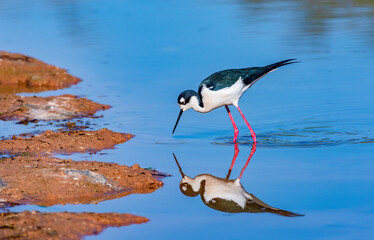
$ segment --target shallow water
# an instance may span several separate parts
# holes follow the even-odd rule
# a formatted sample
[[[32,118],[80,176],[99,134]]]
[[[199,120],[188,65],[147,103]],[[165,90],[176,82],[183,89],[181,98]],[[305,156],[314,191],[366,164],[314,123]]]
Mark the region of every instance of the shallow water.
[[[256,147],[269,147],[273,148],[286,147],[299,147],[303,148],[312,147],[324,147],[335,146],[343,144],[359,144],[374,143],[374,141],[372,129],[374,129],[374,122],[355,122],[343,121],[309,122],[306,121],[302,122],[290,122],[282,124],[272,125],[263,128],[263,133],[256,135],[259,139]],[[233,145],[233,136],[221,137],[217,138],[212,141],[213,144],[220,144]],[[252,145],[252,139],[250,135],[237,138],[238,143],[242,145]]]
[[[18,206],[14,210],[33,209],[41,211],[71,211],[126,212],[151,218],[149,223],[137,226],[107,229],[101,235],[85,238],[116,239],[122,236],[141,239],[153,237],[168,239],[198,237],[204,239],[221,239],[247,237],[258,239],[370,239],[374,233],[373,176],[374,137],[373,82],[374,32],[372,26],[374,19],[374,3],[348,0],[334,2],[289,0],[277,3],[270,1],[148,1],[144,2],[124,1],[57,1],[37,0],[29,2],[0,0],[0,46],[4,50],[26,54],[67,69],[72,74],[82,78],[83,82],[71,88],[37,94],[43,96],[69,93],[84,96],[104,104],[111,104],[113,108],[103,113],[104,118],[89,120],[93,129],[106,127],[112,130],[133,133],[137,137],[113,150],[105,150],[101,154],[68,156],[78,160],[84,159],[113,162],[129,165],[138,163],[143,167],[151,167],[174,176],[164,179],[165,187],[149,195],[134,195],[93,205],[69,205],[46,208],[35,206]],[[234,154],[234,144],[228,144],[232,138],[233,130],[225,109],[217,109],[207,115],[189,111],[184,114],[174,135],[170,135],[179,111],[176,102],[177,94],[186,89],[196,89],[201,80],[213,72],[224,69],[263,65],[289,58],[298,58],[301,63],[283,67],[260,80],[241,99],[241,108],[258,135],[259,144],[240,182],[246,190],[271,206],[305,215],[301,217],[288,218],[269,213],[224,213],[205,206],[199,197],[191,198],[181,194],[179,187],[180,175],[172,154],[175,153],[186,175],[210,174],[222,178],[226,176]],[[240,131],[240,152],[230,176],[237,178],[251,151],[249,132],[237,111],[231,109]],[[38,127],[1,122],[2,136],[47,129],[49,125]]]

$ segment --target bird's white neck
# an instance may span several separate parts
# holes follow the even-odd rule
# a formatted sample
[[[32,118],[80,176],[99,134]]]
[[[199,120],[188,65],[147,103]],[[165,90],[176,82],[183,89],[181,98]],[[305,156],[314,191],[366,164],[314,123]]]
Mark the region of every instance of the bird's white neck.
[[[200,190],[201,184],[202,181],[205,180],[205,176],[204,175],[200,175],[193,178],[189,178],[191,177],[185,176],[182,180],[182,182],[186,182],[187,183],[192,187],[193,191],[198,192]]]
[[[206,108],[200,106],[200,102],[197,96],[192,96],[189,102],[185,105],[179,105],[183,111],[185,111],[191,108],[198,112],[203,113],[208,112]]]
[[[205,108],[203,107],[201,107],[199,99],[195,96],[192,96],[190,100],[190,103],[189,103],[194,110],[198,112],[203,113],[207,112]]]

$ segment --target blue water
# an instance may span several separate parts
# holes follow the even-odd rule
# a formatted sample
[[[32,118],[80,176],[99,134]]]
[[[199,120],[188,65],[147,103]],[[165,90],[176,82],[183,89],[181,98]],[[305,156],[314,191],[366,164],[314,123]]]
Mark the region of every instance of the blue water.
[[[99,235],[85,239],[113,239],[126,238],[148,239],[152,237],[167,239],[224,239],[241,237],[259,239],[370,239],[374,234],[374,178],[373,173],[374,144],[374,93],[374,33],[372,28],[374,20],[374,3],[350,0],[332,2],[318,1],[205,1],[97,1],[0,0],[0,45],[3,50],[27,54],[52,64],[68,69],[70,73],[83,79],[82,83],[68,89],[39,93],[43,96],[69,93],[83,96],[114,107],[103,113],[103,118],[89,120],[93,129],[105,127],[115,131],[134,133],[136,137],[112,150],[106,150],[100,155],[72,155],[71,158],[114,162],[129,165],[138,163],[143,167],[151,167],[174,176],[163,179],[165,186],[151,194],[129,196],[92,205],[58,205],[53,207],[21,206],[12,210],[34,209],[40,211],[86,211],[131,213],[151,218],[150,223],[120,228],[109,228]],[[302,62],[284,67],[259,80],[241,99],[240,106],[258,136],[258,147],[241,181],[246,190],[271,206],[305,215],[301,217],[288,218],[268,213],[253,213],[230,214],[217,211],[205,206],[199,197],[191,198],[183,195],[179,189],[180,174],[171,153],[176,154],[184,172],[191,177],[205,173],[225,178],[234,153],[234,144],[228,144],[234,133],[225,109],[218,109],[208,114],[201,114],[191,111],[184,113],[175,134],[170,135],[179,111],[176,101],[178,94],[185,89],[196,89],[201,80],[213,72],[224,69],[266,65],[287,58],[297,58]],[[231,109],[240,131],[240,152],[231,176],[236,179],[250,152],[249,132],[237,111]],[[50,126],[18,125],[1,121],[2,137],[51,127]]]

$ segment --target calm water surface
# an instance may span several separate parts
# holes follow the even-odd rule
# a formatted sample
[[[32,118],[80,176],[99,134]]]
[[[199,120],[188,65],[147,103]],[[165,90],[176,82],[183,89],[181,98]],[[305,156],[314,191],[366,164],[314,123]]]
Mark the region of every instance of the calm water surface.
[[[174,175],[164,179],[165,187],[147,195],[134,195],[97,204],[56,206],[47,208],[32,206],[17,207],[13,210],[119,212],[146,216],[152,220],[146,224],[105,230],[102,234],[85,239],[148,239],[152,237],[167,239],[224,239],[241,237],[259,239],[370,239],[374,234],[374,178],[373,174],[374,162],[374,68],[374,3],[370,1],[270,1],[144,1],[52,0],[12,1],[0,0],[0,48],[7,51],[23,53],[67,69],[72,74],[82,78],[83,82],[69,89],[39,93],[44,96],[68,93],[85,96],[105,104],[110,104],[114,107],[104,113],[104,118],[90,120],[93,129],[105,127],[117,131],[134,133],[136,137],[130,141],[100,155],[73,155],[72,158],[114,162],[128,165],[137,164]],[[288,58],[296,58],[303,62],[282,68],[270,74],[257,83],[241,98],[241,107],[258,135],[259,145],[241,179],[242,186],[266,204],[284,210],[304,215],[299,217],[289,217],[268,213],[226,213],[206,207],[199,196],[193,198],[183,195],[179,188],[180,174],[172,153],[176,154],[185,174],[192,177],[204,173],[225,179],[234,154],[234,145],[229,143],[233,134],[231,123],[224,109],[218,109],[208,114],[201,114],[191,111],[185,113],[173,137],[171,131],[179,111],[176,101],[178,94],[185,89],[196,89],[201,80],[213,72],[223,69],[265,65]],[[249,132],[237,111],[232,111],[240,130],[240,152],[231,173],[231,179],[237,178],[251,151]],[[21,126],[1,121],[2,137],[49,127]]]

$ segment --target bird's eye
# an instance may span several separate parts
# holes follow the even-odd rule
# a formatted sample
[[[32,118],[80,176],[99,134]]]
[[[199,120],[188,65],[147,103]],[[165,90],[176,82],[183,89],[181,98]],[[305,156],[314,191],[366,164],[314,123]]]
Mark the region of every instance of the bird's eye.
[[[185,99],[182,97],[179,101],[180,104],[185,104]]]
[[[186,191],[188,187],[188,184],[186,183],[181,183],[180,186],[181,190]]]

